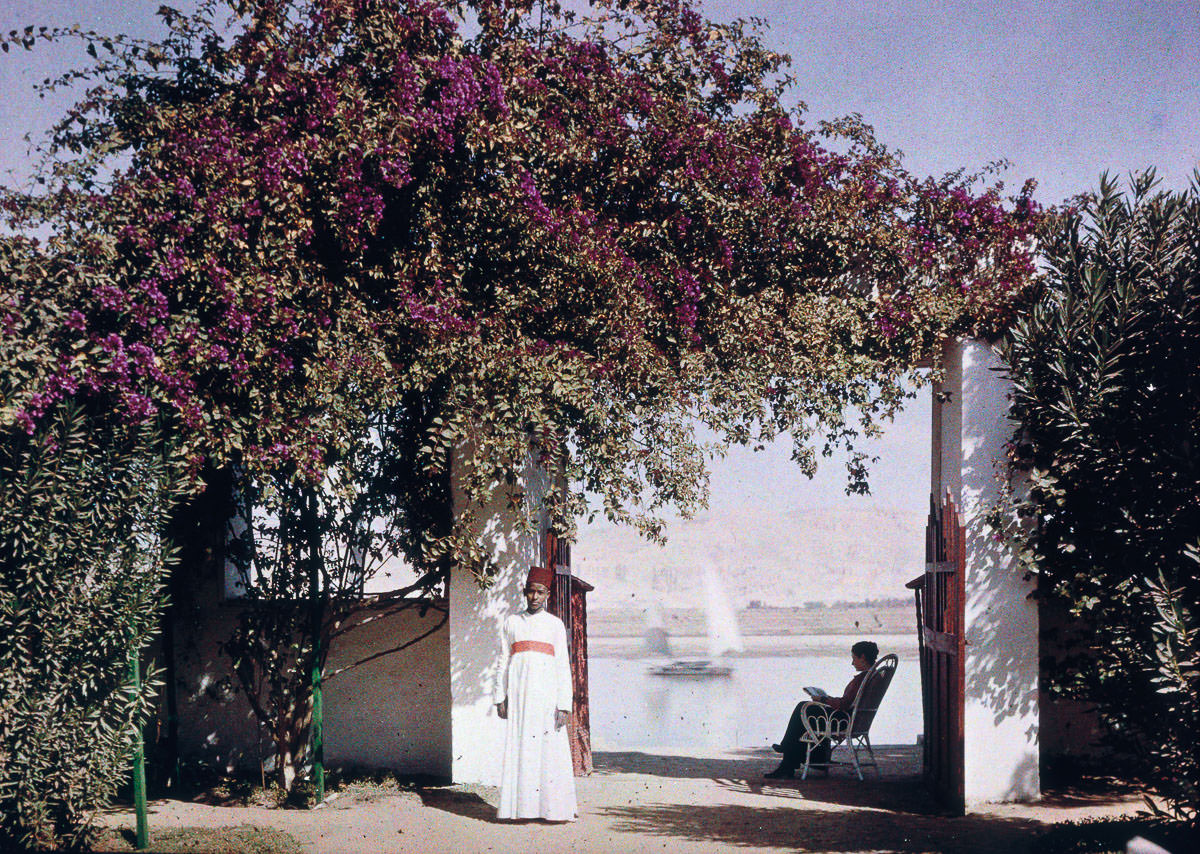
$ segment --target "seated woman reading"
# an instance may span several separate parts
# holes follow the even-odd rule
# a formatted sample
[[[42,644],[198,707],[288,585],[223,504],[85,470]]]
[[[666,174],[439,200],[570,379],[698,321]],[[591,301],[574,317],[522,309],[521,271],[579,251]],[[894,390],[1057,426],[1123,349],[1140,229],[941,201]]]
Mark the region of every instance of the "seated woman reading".
[[[857,673],[847,685],[841,697],[834,697],[826,695],[814,695],[814,701],[834,710],[835,716],[839,715],[846,720],[866,673],[878,658],[878,647],[874,642],[860,641],[851,646],[852,664]],[[805,730],[802,709],[807,701],[802,701],[794,707],[782,741],[772,746],[774,750],[782,754],[780,766],[763,776],[772,779],[785,779],[793,777],[796,768],[804,762],[806,744],[800,739]],[[822,765],[828,763],[831,751],[830,741],[826,739],[813,747],[809,759],[810,764]]]

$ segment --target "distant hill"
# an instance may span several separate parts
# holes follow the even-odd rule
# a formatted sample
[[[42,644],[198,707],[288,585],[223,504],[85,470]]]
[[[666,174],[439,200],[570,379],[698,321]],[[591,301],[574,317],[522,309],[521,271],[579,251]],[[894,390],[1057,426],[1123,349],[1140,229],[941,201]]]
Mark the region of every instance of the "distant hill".
[[[685,608],[703,605],[702,569],[706,563],[714,565],[735,609],[758,603],[765,606],[796,607],[808,602],[858,601],[909,595],[903,585],[923,570],[925,513],[919,505],[911,509],[871,505],[860,508],[845,506],[701,514],[691,520],[678,520],[668,527],[666,548],[640,538],[634,530],[607,525],[581,526],[577,543],[572,548],[573,572],[596,587],[589,595],[589,608],[643,607],[654,598],[667,608]]]

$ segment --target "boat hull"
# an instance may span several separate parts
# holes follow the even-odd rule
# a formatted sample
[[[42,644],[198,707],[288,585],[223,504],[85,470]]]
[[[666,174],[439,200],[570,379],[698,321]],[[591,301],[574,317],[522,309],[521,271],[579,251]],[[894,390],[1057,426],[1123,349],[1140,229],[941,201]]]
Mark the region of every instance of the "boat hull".
[[[649,675],[680,678],[717,678],[732,676],[733,668],[729,666],[716,664],[706,660],[698,660],[696,661],[677,661],[669,664],[649,667],[646,671]]]

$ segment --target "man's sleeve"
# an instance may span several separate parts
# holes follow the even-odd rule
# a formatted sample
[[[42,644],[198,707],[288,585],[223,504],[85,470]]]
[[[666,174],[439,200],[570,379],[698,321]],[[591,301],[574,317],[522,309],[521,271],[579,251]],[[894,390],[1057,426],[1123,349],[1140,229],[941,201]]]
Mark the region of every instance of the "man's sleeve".
[[[570,669],[569,656],[566,640],[565,626],[559,621],[555,635],[555,640],[556,688],[556,709],[568,711],[572,710],[573,688]]]
[[[511,652],[511,639],[509,630],[509,621],[506,617],[500,629],[500,648],[499,665],[494,682],[493,695],[493,701],[498,704],[507,698],[509,663]]]

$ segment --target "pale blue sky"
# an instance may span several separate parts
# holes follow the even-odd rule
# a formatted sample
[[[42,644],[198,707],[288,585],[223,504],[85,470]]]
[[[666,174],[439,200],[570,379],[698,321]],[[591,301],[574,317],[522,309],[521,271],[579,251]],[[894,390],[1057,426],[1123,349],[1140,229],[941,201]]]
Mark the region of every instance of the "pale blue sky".
[[[770,46],[790,54],[798,92],[816,119],[851,112],[862,112],[884,142],[904,150],[911,170],[925,175],[1004,158],[1014,163],[1005,178],[1015,191],[1028,176],[1040,180],[1040,199],[1051,203],[1090,187],[1102,170],[1121,172],[1153,165],[1175,186],[1182,186],[1200,162],[1200,74],[1200,6],[1192,1],[1032,0],[1028,2],[900,2],[853,0],[806,2],[709,0],[706,6],[713,17],[756,16],[771,20]]]
[[[977,167],[1002,157],[1013,164],[1003,176],[1013,191],[1029,176],[1040,180],[1039,200],[1050,204],[1093,186],[1100,171],[1124,172],[1155,165],[1168,185],[1182,187],[1200,163],[1200,12],[1195,2],[1048,0],[977,2],[709,0],[702,5],[712,19],[757,16],[771,21],[768,44],[792,55],[797,97],[807,102],[812,121],[860,111],[886,144],[904,151],[910,170],[922,174]],[[20,136],[48,124],[63,106],[40,103],[30,94],[30,85],[70,63],[85,60],[82,44],[73,50],[0,53],[0,85],[5,97],[0,119],[0,171],[24,171],[26,148]],[[786,491],[797,502],[818,504],[842,500],[840,466],[831,466],[811,485],[788,465],[786,445],[755,456],[739,451],[714,473],[714,511],[726,503],[770,502]],[[0,5],[0,32],[33,24],[66,26],[74,23],[104,31],[154,32],[153,12],[162,0],[4,0]],[[928,403],[925,399],[905,413],[878,447],[884,458],[873,479],[879,502],[890,504],[924,503],[927,487]]]
[[[1040,179],[1042,201],[1054,202],[1089,187],[1102,169],[1120,172],[1155,164],[1169,183],[1180,187],[1200,162],[1200,140],[1195,121],[1200,112],[1200,6],[1190,0],[1139,3],[1132,0],[1000,0],[994,3],[867,0],[708,0],[702,6],[713,19],[758,16],[770,21],[769,45],[792,55],[797,96],[807,102],[813,119],[860,111],[888,144],[905,151],[910,168],[919,173],[942,172],[1004,158],[1014,163],[1006,176],[1014,190],[1027,176]],[[57,112],[29,99],[29,85],[61,67],[64,60],[85,59],[81,45],[73,54],[44,49],[0,55],[4,107],[0,117],[0,171],[22,165],[21,134],[46,124]],[[104,31],[153,32],[159,0],[4,0],[0,5],[0,32],[35,24],[66,26],[74,23]]]

